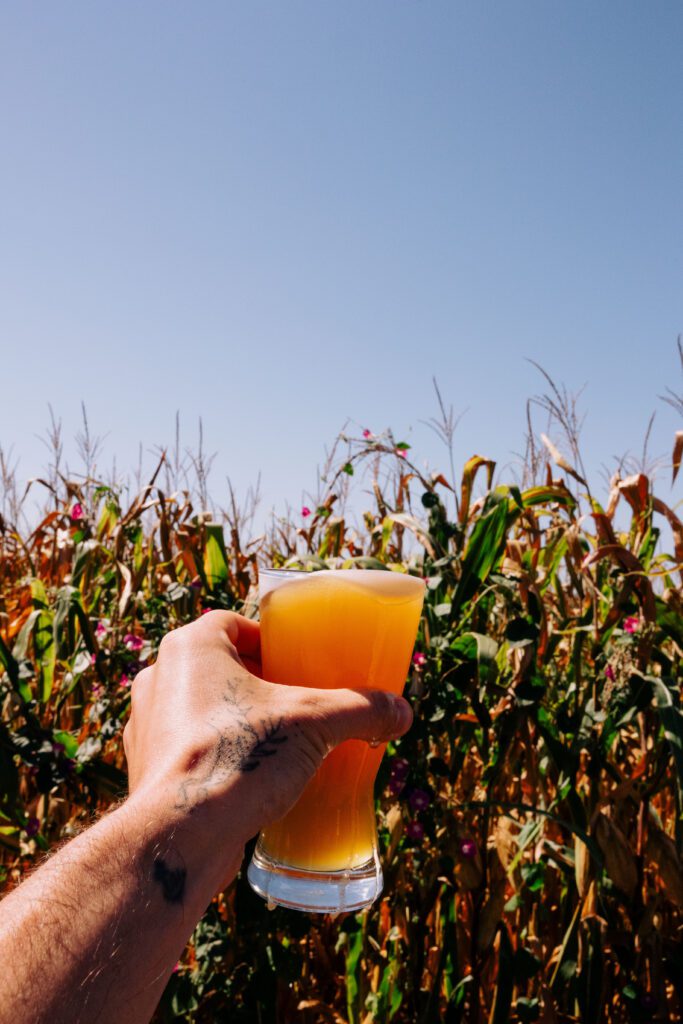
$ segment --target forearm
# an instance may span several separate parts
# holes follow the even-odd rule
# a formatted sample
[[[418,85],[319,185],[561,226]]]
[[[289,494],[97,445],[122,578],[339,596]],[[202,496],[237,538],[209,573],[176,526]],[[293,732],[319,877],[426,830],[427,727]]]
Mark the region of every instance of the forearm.
[[[147,1024],[191,932],[222,881],[239,866],[243,844],[236,840],[220,859],[210,854],[197,837],[213,834],[198,818],[206,812],[196,806],[193,817],[175,810],[173,789],[161,797],[139,793],[59,851],[3,902],[0,917],[0,1023],[5,1024],[120,1022]]]

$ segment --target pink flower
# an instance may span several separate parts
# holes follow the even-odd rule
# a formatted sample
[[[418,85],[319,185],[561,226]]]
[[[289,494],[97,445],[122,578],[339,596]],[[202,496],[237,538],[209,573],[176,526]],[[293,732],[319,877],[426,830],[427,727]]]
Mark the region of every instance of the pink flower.
[[[466,859],[473,859],[477,854],[477,844],[470,838],[462,838],[459,843],[459,851],[461,856]]]
[[[129,651],[139,651],[143,646],[143,639],[133,634],[129,633],[124,636],[124,644]]]
[[[431,799],[429,793],[421,789],[413,789],[409,796],[408,802],[413,812],[416,813],[425,809],[429,806]]]
[[[410,821],[406,827],[406,835],[410,840],[418,841],[424,838],[425,832],[423,825],[419,822],[415,821]]]
[[[120,679],[119,686],[124,689],[128,687],[132,684],[132,680],[124,673]]]
[[[368,428],[364,429],[362,434],[363,438],[367,440],[373,437],[373,434]]]
[[[415,652],[412,658],[412,662],[415,667],[420,668],[425,665],[427,660],[425,655],[420,652]]]
[[[178,973],[180,969],[181,965],[179,961],[175,964],[175,965],[172,970],[172,973]]]
[[[91,666],[95,666],[97,661],[97,657],[96,654],[92,653],[91,656],[90,660]]]
[[[301,514],[303,518],[307,518],[311,513],[311,509],[307,506],[303,506],[301,510]]]
[[[76,501],[73,505],[70,511],[70,517],[72,521],[78,521],[84,518],[84,511],[82,505]]]
[[[396,453],[399,457],[405,458],[403,459],[407,458],[407,451],[403,449],[398,449],[397,448]]]
[[[91,689],[92,697],[96,699],[101,695],[103,691],[103,687],[98,683],[94,683]]]
[[[605,670],[605,675],[608,680],[612,682],[615,680],[615,674],[612,666],[608,664]]]
[[[640,626],[640,619],[636,616],[628,616],[624,621],[624,630],[630,634],[634,634],[639,630]]]
[[[107,625],[103,622],[99,621],[95,629],[95,633],[98,639],[102,639],[106,635],[108,631]]]

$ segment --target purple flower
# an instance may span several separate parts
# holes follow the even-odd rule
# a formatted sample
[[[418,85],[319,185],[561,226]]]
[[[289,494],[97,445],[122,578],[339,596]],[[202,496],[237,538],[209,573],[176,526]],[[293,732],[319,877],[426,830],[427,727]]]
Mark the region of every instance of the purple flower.
[[[54,754],[58,756],[64,753],[65,749],[64,745],[58,742],[54,742],[52,748]]]
[[[388,783],[388,790],[392,796],[399,796],[405,787],[406,783],[404,779],[395,777],[391,777]]]
[[[605,675],[607,679],[612,683],[615,679],[615,674],[612,666],[608,664],[605,670]]]
[[[410,771],[410,763],[405,758],[399,757],[392,757],[389,764],[391,777],[405,781]]]
[[[430,794],[424,790],[420,789],[412,789],[408,798],[408,802],[413,812],[418,812],[427,808],[431,802]]]
[[[423,825],[417,821],[410,821],[406,827],[405,832],[407,837],[412,840],[417,841],[424,839],[425,831]]]
[[[640,619],[636,616],[628,616],[624,621],[624,628],[627,633],[632,634],[636,633],[640,627]]]
[[[477,844],[470,838],[465,837],[460,840],[459,845],[459,851],[461,856],[465,859],[472,859],[476,857],[477,853]]]
[[[72,505],[69,515],[72,521],[78,521],[84,518],[84,511],[81,503],[77,502]]]
[[[139,651],[143,646],[143,639],[133,634],[129,633],[124,636],[124,644],[129,651]]]
[[[40,822],[38,818],[30,816],[25,827],[26,834],[30,838],[34,837],[38,833],[40,829]]]
[[[412,659],[412,664],[417,668],[423,667],[426,663],[427,659],[425,655],[421,652],[414,652]]]
[[[311,513],[311,509],[307,506],[304,505],[301,510],[301,514],[303,518],[307,518]]]

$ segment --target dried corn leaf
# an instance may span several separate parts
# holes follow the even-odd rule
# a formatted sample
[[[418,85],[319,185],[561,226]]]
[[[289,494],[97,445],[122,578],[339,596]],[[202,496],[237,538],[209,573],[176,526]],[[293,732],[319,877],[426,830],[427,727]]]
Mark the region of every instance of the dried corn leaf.
[[[675,844],[671,838],[651,822],[648,829],[647,852],[648,856],[655,863],[664,886],[664,895],[679,907],[683,907],[683,868]]]

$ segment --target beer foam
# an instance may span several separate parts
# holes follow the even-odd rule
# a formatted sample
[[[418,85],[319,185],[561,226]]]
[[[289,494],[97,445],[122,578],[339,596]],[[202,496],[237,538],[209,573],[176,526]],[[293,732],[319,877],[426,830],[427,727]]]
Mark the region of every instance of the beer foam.
[[[349,569],[332,569],[312,572],[289,578],[280,585],[284,588],[292,584],[324,588],[335,587],[340,584],[364,591],[372,591],[376,596],[394,601],[405,601],[413,599],[423,593],[425,585],[423,579],[400,572],[377,570]]]

